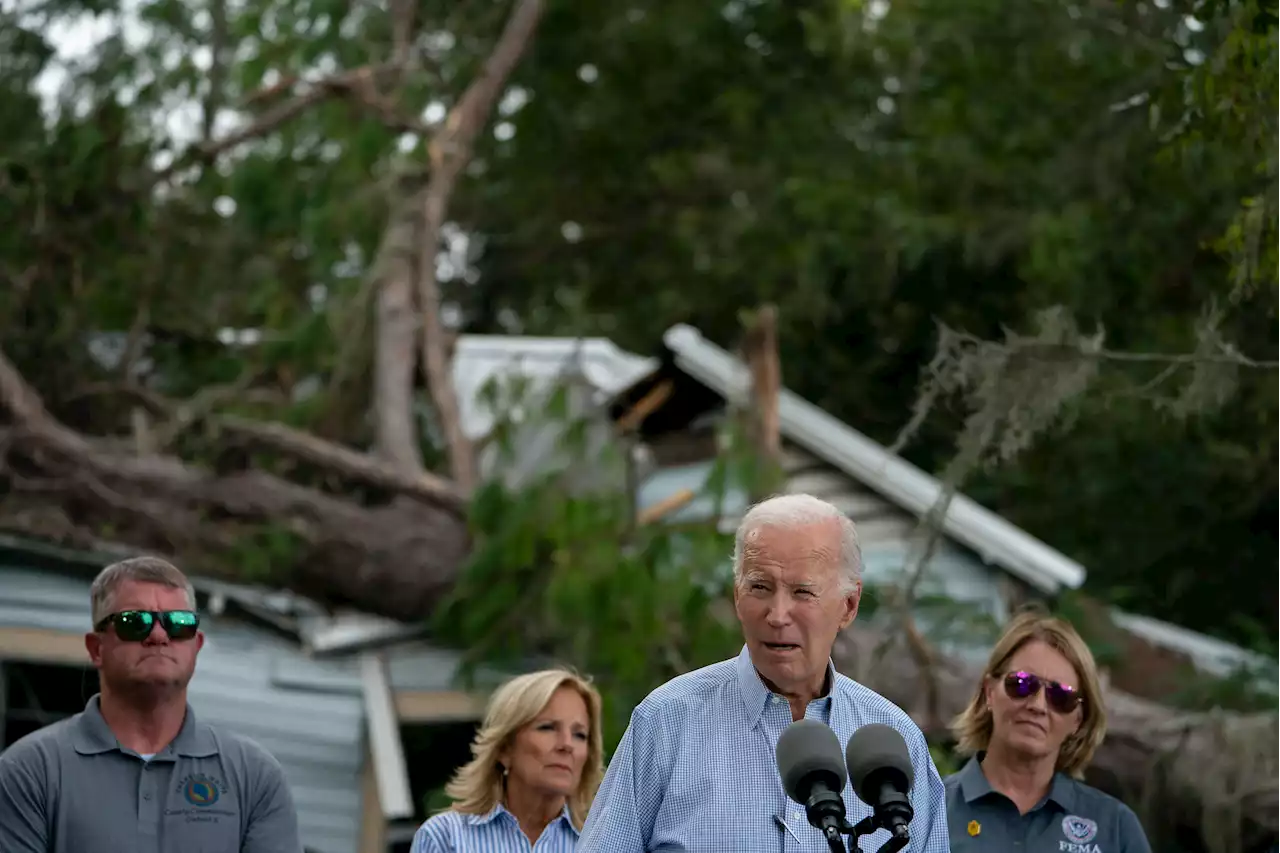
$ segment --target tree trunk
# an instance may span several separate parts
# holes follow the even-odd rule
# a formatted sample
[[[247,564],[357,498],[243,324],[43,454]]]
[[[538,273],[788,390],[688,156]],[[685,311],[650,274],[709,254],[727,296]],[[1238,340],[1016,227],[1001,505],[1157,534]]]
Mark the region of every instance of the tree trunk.
[[[502,34],[477,78],[473,80],[446,118],[443,128],[429,143],[430,179],[422,195],[423,232],[416,289],[423,320],[422,367],[449,450],[452,478],[462,491],[469,494],[476,486],[477,464],[473,447],[464,430],[449,367],[449,346],[441,316],[441,296],[436,274],[438,246],[449,203],[462,171],[471,159],[475,139],[486,122],[500,93],[531,41],[543,12],[543,0],[518,0]]]
[[[375,267],[378,278],[377,305],[377,333],[374,362],[374,415],[377,452],[386,460],[408,471],[422,471],[423,467],[413,403],[419,326],[414,297],[414,260],[417,255],[417,214],[413,200],[396,197],[392,205]]]
[[[114,538],[140,549],[157,549],[174,555],[194,570],[241,580],[255,570],[272,573],[265,579],[333,604],[344,604],[407,621],[427,618],[456,576],[470,548],[462,500],[449,482],[382,463],[377,458],[301,433],[285,425],[230,418],[210,418],[205,422],[227,447],[239,450],[251,443],[325,471],[326,477],[383,493],[382,497],[362,501],[252,468],[215,471],[185,462],[176,456],[133,452],[125,443],[82,436],[53,418],[6,357],[0,352],[0,403],[12,421],[0,430],[0,467],[8,476],[10,493],[0,510],[0,526],[83,546],[97,544],[97,530],[112,529]],[[266,551],[272,564],[255,567],[244,563]]]

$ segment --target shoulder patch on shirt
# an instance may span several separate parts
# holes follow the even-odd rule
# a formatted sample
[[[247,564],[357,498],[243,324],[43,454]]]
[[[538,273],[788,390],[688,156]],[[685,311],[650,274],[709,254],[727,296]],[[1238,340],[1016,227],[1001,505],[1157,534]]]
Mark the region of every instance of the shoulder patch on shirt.
[[[1086,818],[1068,814],[1062,821],[1062,828],[1065,836],[1071,843],[1083,845],[1093,841],[1097,834],[1098,827],[1096,822]]]

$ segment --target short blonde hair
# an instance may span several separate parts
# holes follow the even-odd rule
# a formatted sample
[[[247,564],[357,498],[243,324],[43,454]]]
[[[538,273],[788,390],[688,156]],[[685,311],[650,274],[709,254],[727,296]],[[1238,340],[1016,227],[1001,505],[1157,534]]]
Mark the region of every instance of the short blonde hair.
[[[503,800],[504,788],[503,772],[498,760],[499,753],[510,745],[518,732],[538,716],[560,687],[569,687],[581,695],[587,707],[589,721],[588,752],[577,790],[568,799],[572,820],[579,831],[583,826],[592,802],[604,775],[602,738],[601,697],[588,680],[567,669],[557,668],[520,675],[504,683],[490,698],[483,723],[471,746],[472,760],[460,768],[444,790],[453,801],[452,810],[469,814],[486,814]]]
[[[993,649],[969,706],[951,723],[951,730],[957,739],[957,753],[971,755],[988,749],[993,730],[993,716],[984,699],[987,680],[1001,677],[1011,658],[1027,643],[1039,640],[1061,654],[1074,668],[1080,679],[1082,718],[1079,728],[1062,743],[1056,763],[1056,770],[1080,779],[1106,734],[1106,714],[1095,662],[1091,652],[1076,630],[1067,622],[1038,609],[1029,609],[1015,615]]]

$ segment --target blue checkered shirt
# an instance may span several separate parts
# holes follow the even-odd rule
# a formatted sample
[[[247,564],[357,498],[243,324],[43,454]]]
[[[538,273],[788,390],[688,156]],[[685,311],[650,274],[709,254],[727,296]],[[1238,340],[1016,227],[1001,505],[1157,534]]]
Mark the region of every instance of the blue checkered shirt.
[[[745,646],[739,656],[677,677],[654,691],[636,707],[587,818],[576,853],[830,853],[824,837],[807,822],[803,807],[786,796],[777,770],[775,748],[782,731],[793,722],[786,699],[771,693],[760,680]],[[910,825],[909,853],[949,853],[944,787],[920,730],[902,710],[871,690],[838,673],[829,662],[830,692],[808,704],[805,716],[831,726],[843,745],[862,724],[881,723],[897,728],[907,742],[916,778],[910,795],[915,815]],[[848,821],[855,823],[873,812],[846,784],[843,795]],[[860,849],[874,853],[890,836],[885,830],[860,839]]]
[[[484,815],[465,814],[454,811],[445,811],[431,817],[416,831],[410,853],[531,853],[573,853],[579,834],[572,822],[568,806],[547,826],[535,844],[531,845],[512,814],[500,804]]]

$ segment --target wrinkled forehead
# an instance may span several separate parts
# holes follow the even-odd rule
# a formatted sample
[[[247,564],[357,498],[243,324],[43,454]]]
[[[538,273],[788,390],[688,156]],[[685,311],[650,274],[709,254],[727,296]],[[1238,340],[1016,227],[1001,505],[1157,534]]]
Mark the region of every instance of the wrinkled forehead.
[[[749,531],[744,538],[743,553],[743,568],[745,572],[762,572],[772,574],[782,570],[807,572],[821,574],[834,570],[838,564],[840,553],[840,537],[838,527],[833,524],[823,523],[797,527],[761,527]]]
[[[123,581],[109,593],[107,602],[110,611],[118,611],[135,609],[144,610],[163,610],[186,609],[194,604],[189,601],[185,589],[167,586],[163,584],[129,579]]]

